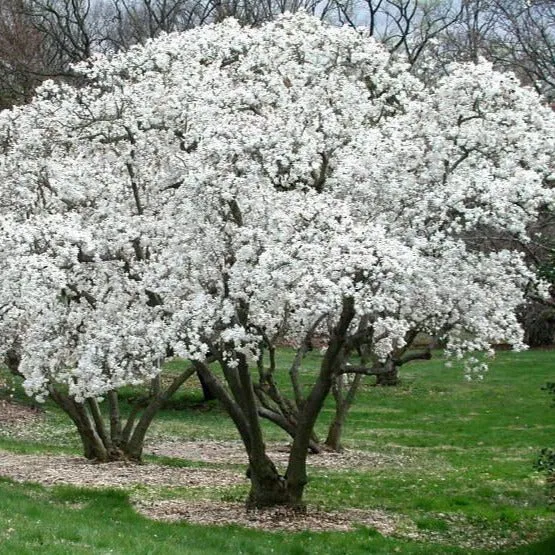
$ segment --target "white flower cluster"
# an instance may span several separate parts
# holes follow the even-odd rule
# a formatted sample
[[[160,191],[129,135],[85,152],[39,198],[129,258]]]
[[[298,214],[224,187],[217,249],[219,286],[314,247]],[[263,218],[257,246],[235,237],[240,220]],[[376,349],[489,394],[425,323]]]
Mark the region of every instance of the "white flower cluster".
[[[403,345],[408,331],[415,329],[446,337],[453,352],[483,349],[504,340],[520,346],[522,333],[514,315],[531,275],[517,252],[481,252],[474,247],[481,234],[503,232],[526,240],[527,225],[554,195],[541,184],[553,171],[555,117],[531,91],[520,88],[512,77],[495,73],[487,63],[457,66],[432,88],[426,88],[376,42],[352,30],[327,26],[305,14],[283,17],[258,29],[242,28],[232,20],[180,34],[170,34],[109,59],[101,57],[82,65],[83,87],[47,82],[30,105],[0,113],[0,342],[20,345],[28,393],[42,396],[50,382],[64,382],[77,399],[103,395],[107,390],[152,378],[169,349],[181,357],[201,360],[216,348],[232,361],[237,354],[256,356],[262,336],[285,335],[297,342],[322,314],[333,324],[345,297],[353,297],[358,318],[365,316],[374,333],[374,355],[381,360]]]

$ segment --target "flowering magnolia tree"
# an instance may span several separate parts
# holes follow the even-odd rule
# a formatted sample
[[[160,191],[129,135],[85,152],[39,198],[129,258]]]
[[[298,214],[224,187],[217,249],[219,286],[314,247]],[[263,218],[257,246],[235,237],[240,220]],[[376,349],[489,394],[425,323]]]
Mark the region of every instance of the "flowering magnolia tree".
[[[281,18],[258,29],[242,28],[233,20],[181,34],[168,35],[109,59],[100,58],[81,65],[82,87],[47,83],[31,105],[1,114],[1,166],[2,252],[1,329],[3,344],[18,349],[27,392],[34,396],[57,395],[98,422],[97,398],[112,399],[117,388],[155,378],[168,352],[189,360],[235,422],[249,457],[250,506],[300,505],[307,480],[306,455],[314,439],[314,425],[330,389],[342,374],[380,374],[423,354],[408,351],[420,331],[445,342],[448,352],[457,357],[505,341],[522,348],[522,333],[514,313],[534,279],[518,252],[476,249],[480,237],[499,230],[526,241],[528,225],[554,195],[543,185],[551,172],[555,120],[533,92],[520,88],[513,77],[495,73],[488,64],[452,66],[449,76],[427,89],[371,39],[353,30],[329,27],[304,14]],[[303,348],[291,369],[294,399],[286,399],[276,387],[276,340],[286,339],[302,346],[315,334],[329,338],[314,386],[303,389],[298,378]],[[266,454],[260,416],[280,424],[294,437],[286,471],[280,473]],[[361,364],[348,364],[350,353],[361,354]],[[111,443],[123,445],[117,427]],[[221,372],[214,372],[209,361],[218,361]]]

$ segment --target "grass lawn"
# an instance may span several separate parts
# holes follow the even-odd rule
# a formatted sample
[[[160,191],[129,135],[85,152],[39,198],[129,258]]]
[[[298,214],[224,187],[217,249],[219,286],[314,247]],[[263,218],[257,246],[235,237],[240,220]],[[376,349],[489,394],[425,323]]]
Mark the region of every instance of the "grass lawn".
[[[555,351],[531,351],[523,353],[499,352],[483,382],[465,382],[461,368],[445,368],[441,360],[414,363],[403,368],[401,387],[374,388],[369,383],[362,388],[348,420],[344,443],[347,448],[375,454],[379,463],[374,468],[362,465],[328,468],[312,468],[305,501],[326,512],[349,508],[380,511],[396,522],[396,532],[387,538],[371,528],[360,527],[352,532],[266,532],[234,526],[220,527],[153,521],[135,512],[134,502],[142,497],[182,500],[208,499],[228,502],[244,499],[247,485],[234,485],[227,488],[133,487],[117,489],[87,489],[65,486],[47,487],[0,478],[0,553],[145,553],[261,553],[298,554],[325,553],[555,553],[555,510],[548,506],[543,477],[534,471],[533,463],[541,447],[555,446],[555,410],[548,395],[540,388],[548,381],[555,381]],[[150,441],[236,440],[238,435],[217,404],[199,407],[200,391],[193,379],[178,395],[171,408],[162,412],[151,430]],[[70,422],[47,402],[45,419],[20,426],[3,426],[0,419],[0,450],[22,453],[79,453],[79,443]],[[243,472],[238,464],[192,462],[185,458],[150,456],[146,461],[173,466],[218,468]],[[330,401],[320,419],[318,431],[323,435],[334,408]],[[268,441],[286,440],[281,431],[267,424]],[[318,354],[308,359],[306,380],[318,363]],[[17,387],[14,393],[16,400],[29,403]],[[280,357],[287,361],[293,354],[283,350]],[[176,370],[180,363],[175,362],[166,371]]]

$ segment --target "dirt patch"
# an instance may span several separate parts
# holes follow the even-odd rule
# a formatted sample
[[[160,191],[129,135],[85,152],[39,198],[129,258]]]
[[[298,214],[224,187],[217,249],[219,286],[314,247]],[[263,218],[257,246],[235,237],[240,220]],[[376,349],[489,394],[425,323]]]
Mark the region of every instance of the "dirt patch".
[[[82,487],[126,487],[138,484],[145,486],[166,486],[199,487],[229,486],[246,483],[246,478],[239,473],[223,470],[209,469],[177,468],[152,464],[134,464],[122,462],[95,464],[80,457],[62,456],[24,455],[0,451],[0,475],[19,481],[28,481],[48,485],[59,485],[64,484]]]
[[[148,442],[145,447],[145,451],[155,455],[216,464],[247,464],[247,456],[241,441],[175,441],[165,440]],[[328,452],[323,452],[319,454],[309,454],[307,461],[308,466],[340,470],[365,469],[372,469],[386,467],[404,467],[409,461],[407,457],[345,449],[342,453]],[[267,454],[276,464],[283,465],[287,463],[290,446],[285,443],[274,443],[267,446]]]
[[[12,426],[13,425],[33,423],[41,420],[43,414],[40,409],[27,406],[21,405],[0,399],[0,428],[4,425]]]
[[[156,520],[173,521],[186,521],[191,523],[215,526],[236,525],[270,531],[288,531],[295,532],[307,530],[314,531],[349,531],[358,526],[366,526],[377,530],[384,535],[392,535],[396,529],[396,524],[391,516],[379,511],[349,510],[338,512],[325,512],[308,507],[306,514],[302,514],[283,508],[276,508],[254,511],[246,511],[244,505],[240,503],[229,503],[205,501],[199,502],[165,500],[150,502],[138,502],[135,507],[142,515]]]

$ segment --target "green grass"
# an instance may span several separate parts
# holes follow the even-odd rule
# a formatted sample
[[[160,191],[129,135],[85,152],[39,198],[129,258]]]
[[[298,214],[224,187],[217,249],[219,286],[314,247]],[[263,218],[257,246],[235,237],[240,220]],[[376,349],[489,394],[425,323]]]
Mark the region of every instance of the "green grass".
[[[0,515],[0,552],[22,554],[46,553],[51,554],[127,553],[140,554],[210,554],[233,553],[266,554],[352,553],[357,554],[398,552],[420,554],[430,553],[430,549],[443,553],[468,553],[458,548],[384,538],[370,528],[348,533],[271,533],[248,530],[233,526],[219,527],[196,526],[180,523],[170,524],[151,521],[136,514],[125,492],[105,491],[89,491],[75,488],[59,487],[47,489],[31,485],[17,485],[0,479],[0,493],[4,501]]]
[[[385,538],[373,530],[363,529],[347,533],[269,533],[234,527],[210,527],[152,522],[134,512],[131,500],[137,491],[88,491],[71,488],[46,488],[0,480],[0,553],[273,553],[407,553],[494,553],[496,544],[508,546],[497,553],[555,553],[555,512],[548,504],[542,476],[532,469],[539,449],[555,445],[555,411],[542,385],[555,379],[555,351],[531,351],[523,353],[500,352],[482,382],[465,382],[460,368],[445,368],[441,360],[423,361],[403,368],[401,386],[393,388],[374,388],[369,381],[361,390],[346,426],[344,444],[349,448],[377,454],[376,468],[312,469],[305,500],[327,511],[348,507],[383,511],[400,523],[396,537]],[[156,421],[150,436],[163,438],[237,440],[237,432],[217,404],[200,407],[200,388],[192,380]],[[0,449],[21,452],[77,453],[79,445],[72,428],[55,407],[47,403],[42,428],[17,431],[0,428]],[[192,492],[161,488],[148,494],[163,498],[242,499],[246,488],[236,485],[223,492],[198,489]],[[204,465],[180,459],[148,457],[149,461],[186,468]],[[323,436],[333,411],[333,402],[328,402],[317,426]],[[303,379],[309,383],[319,355],[311,354]],[[269,441],[286,439],[282,432],[265,423]],[[14,393],[17,399],[27,403],[17,386]],[[290,360],[292,352],[282,351],[281,360]],[[177,361],[168,371],[177,373],[181,366]]]

